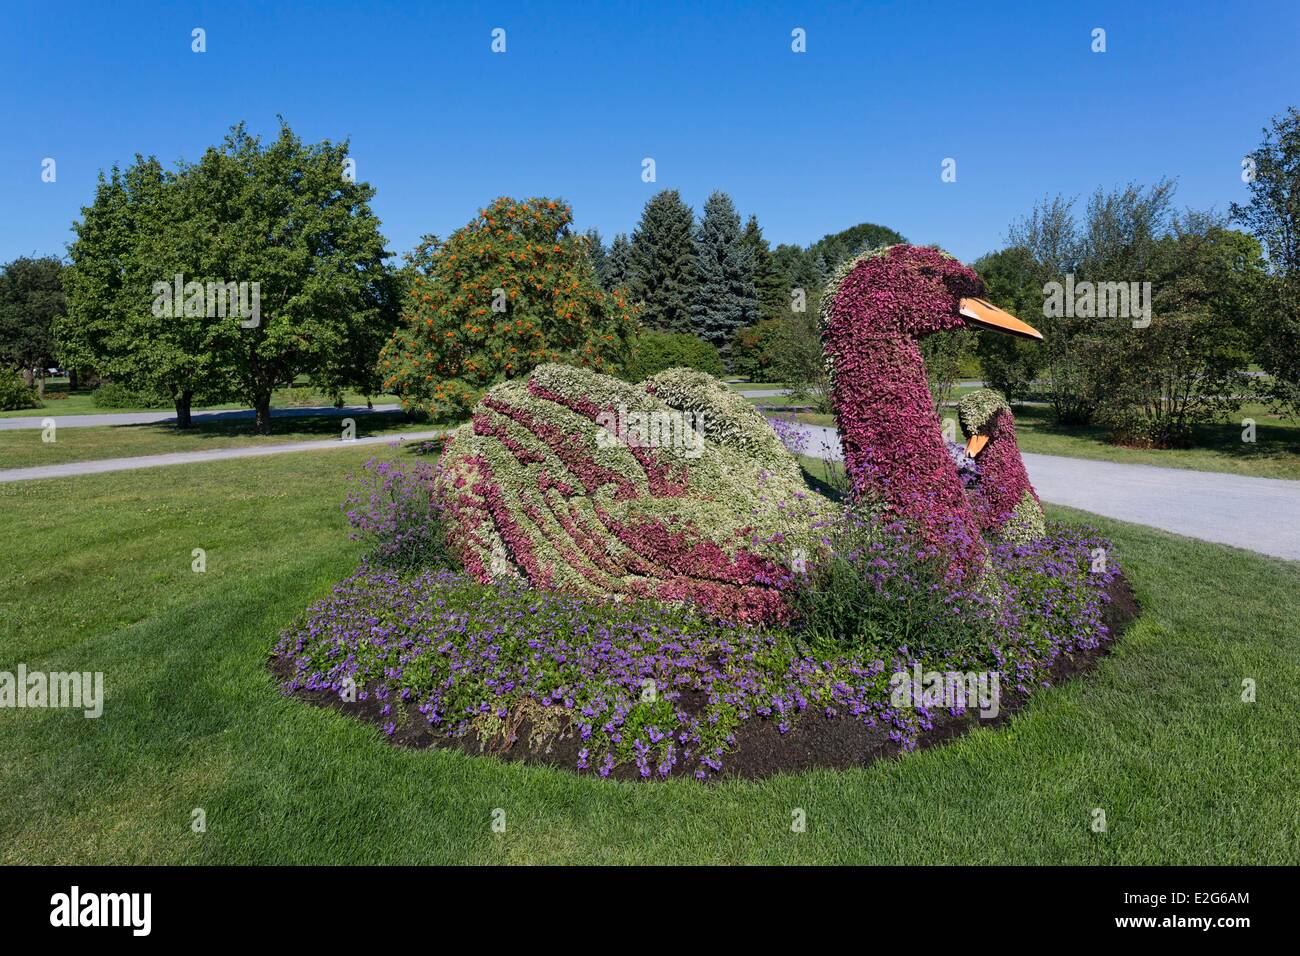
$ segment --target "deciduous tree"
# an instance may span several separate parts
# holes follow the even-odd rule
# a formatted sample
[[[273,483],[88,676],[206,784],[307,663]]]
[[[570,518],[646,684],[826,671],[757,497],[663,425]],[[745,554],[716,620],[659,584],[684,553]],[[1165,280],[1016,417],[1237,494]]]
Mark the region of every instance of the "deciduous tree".
[[[38,388],[42,388],[46,369],[56,362],[54,331],[55,321],[66,313],[66,300],[62,282],[63,262],[55,256],[38,257],[20,257],[0,267],[0,366],[19,369],[28,385],[39,377]]]
[[[387,387],[400,393],[404,406],[426,410],[436,419],[464,415],[491,383],[524,375],[543,362],[567,362],[609,372],[621,365],[635,331],[635,311],[619,290],[607,294],[598,285],[587,258],[584,238],[571,233],[572,212],[565,203],[544,197],[520,201],[500,197],[432,253],[429,274],[416,276],[405,303],[403,324],[384,347],[380,365]]]

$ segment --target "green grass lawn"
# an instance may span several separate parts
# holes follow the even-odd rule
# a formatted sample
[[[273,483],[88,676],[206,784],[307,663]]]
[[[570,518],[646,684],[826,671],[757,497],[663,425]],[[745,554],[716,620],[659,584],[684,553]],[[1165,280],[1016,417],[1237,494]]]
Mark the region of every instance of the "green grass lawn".
[[[1015,410],[1017,438],[1021,449],[1030,452],[1177,468],[1224,472],[1271,478],[1300,479],[1300,421],[1279,417],[1262,405],[1248,404],[1228,423],[1194,426],[1193,447],[1188,449],[1153,450],[1118,447],[1105,441],[1106,430],[1102,428],[1063,428],[1053,424],[1051,410],[1041,406],[1021,406]],[[1256,421],[1256,442],[1242,442],[1244,417]]]
[[[68,390],[67,379],[48,379],[43,407],[34,409],[0,410],[0,417],[35,417],[124,413],[137,412],[175,412],[171,406],[150,408],[103,408],[94,403],[91,389]],[[248,405],[235,402],[194,407],[192,411],[246,409]],[[346,391],[343,396],[346,405],[366,405],[366,398],[355,391]],[[375,405],[399,403],[400,399],[395,395],[385,394],[371,398]],[[292,404],[285,400],[292,395],[282,390],[280,394],[281,402],[272,401],[273,407],[283,407]],[[294,390],[311,391],[302,385],[295,385]],[[326,399],[312,404],[328,405],[333,403]]]
[[[59,464],[80,461],[261,445],[271,445],[310,440],[340,439],[343,418],[336,415],[273,418],[274,432],[270,437],[252,434],[253,423],[249,420],[211,421],[196,419],[190,429],[180,430],[172,423],[93,427],[62,428],[57,430],[55,442],[43,443],[41,430],[26,429],[0,431],[0,469]],[[353,416],[356,438],[387,434],[398,436],[405,432],[430,430],[437,427],[425,421],[409,422],[401,412],[378,412]]]
[[[1015,409],[1017,441],[1022,451],[1035,453],[1166,467],[1231,473],[1259,477],[1300,480],[1300,421],[1278,417],[1263,405],[1246,405],[1233,423],[1196,426],[1193,431],[1194,448],[1160,450],[1118,447],[1105,441],[1106,430],[1102,428],[1062,428],[1053,423],[1050,409],[1042,406],[1020,406]],[[806,424],[834,426],[834,416],[799,412],[794,418]],[[1256,442],[1243,443],[1240,419],[1248,417],[1256,421]],[[956,421],[955,409],[945,409],[944,418]]]
[[[441,751],[402,751],[384,742],[376,729],[281,696],[263,666],[279,630],[353,568],[359,546],[348,541],[337,501],[369,449],[346,449],[325,457],[296,455],[0,486],[5,535],[0,535],[0,668],[104,671],[107,701],[98,721],[68,711],[0,710],[0,863],[489,863],[493,862],[1292,863],[1300,862],[1294,795],[1300,787],[1295,725],[1300,698],[1300,566],[1096,518],[1115,543],[1147,613],[1093,676],[1041,695],[1007,729],[979,731],[951,745],[849,773],[820,772],[759,782],[628,784]],[[1258,681],[1258,702],[1240,702],[1245,677]],[[807,811],[807,833],[790,832],[792,809]],[[1093,808],[1105,809],[1109,832],[1090,831]],[[193,548],[206,549],[206,573],[191,571]],[[490,830],[492,810],[507,813],[505,834]],[[191,832],[194,809],[206,812],[207,832]],[[1052,516],[1076,522],[1088,516],[1049,507]]]

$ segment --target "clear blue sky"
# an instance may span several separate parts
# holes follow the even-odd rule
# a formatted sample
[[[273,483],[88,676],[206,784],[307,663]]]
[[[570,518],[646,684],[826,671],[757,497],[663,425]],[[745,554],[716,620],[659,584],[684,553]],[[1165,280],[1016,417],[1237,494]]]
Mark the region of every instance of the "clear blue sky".
[[[4,0],[0,13],[0,262],[21,254],[64,253],[78,209],[90,200],[98,171],[140,153],[193,160],[239,119],[269,135],[281,113],[305,139],[350,138],[360,177],[372,182],[389,249],[405,252],[427,231],[445,236],[495,196],[559,195],[573,203],[578,227],[597,226],[607,238],[634,225],[644,202],[657,189],[676,187],[697,210],[715,187],[730,192],[742,214],[756,213],[770,241],[805,243],[863,220],[890,225],[916,242],[937,242],[967,261],[999,245],[1009,223],[1045,193],[1086,194],[1097,186],[1177,177],[1180,205],[1225,207],[1244,195],[1239,163],[1269,117],[1300,100],[1300,3],[1059,3],[647,4],[576,5],[450,4],[23,2]],[[190,52],[193,27],[207,29],[207,53]],[[492,28],[507,30],[507,53],[490,52]],[[641,159],[656,159],[658,183],[641,182]],[[1090,52],[1092,28],[1106,29],[1107,53]],[[57,183],[39,178],[44,157],[57,159]],[[789,49],[795,26],[807,30],[806,54]],[[957,160],[957,182],[941,183],[941,162]]]

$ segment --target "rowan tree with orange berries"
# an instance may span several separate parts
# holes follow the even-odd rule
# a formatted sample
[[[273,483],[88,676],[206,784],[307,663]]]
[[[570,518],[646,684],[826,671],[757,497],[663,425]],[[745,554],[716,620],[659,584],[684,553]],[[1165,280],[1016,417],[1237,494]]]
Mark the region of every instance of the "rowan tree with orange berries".
[[[602,292],[586,253],[585,238],[571,232],[572,208],[560,201],[541,197],[520,201],[502,197],[445,241],[427,250],[426,267],[415,273],[405,297],[403,322],[382,350],[378,365],[387,389],[400,395],[404,408],[426,410],[435,420],[465,416],[490,384],[523,376],[540,363],[555,362],[585,366],[599,372],[617,372],[636,334],[636,310],[622,289]]]

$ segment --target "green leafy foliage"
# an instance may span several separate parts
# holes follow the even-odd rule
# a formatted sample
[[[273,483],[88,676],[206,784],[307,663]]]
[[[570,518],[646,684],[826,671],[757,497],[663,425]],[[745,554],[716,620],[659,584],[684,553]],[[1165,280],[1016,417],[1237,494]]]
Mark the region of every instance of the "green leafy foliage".
[[[1092,194],[1081,220],[1075,217],[1072,202],[1060,198],[1044,201],[1011,229],[1013,248],[985,262],[1003,300],[1028,304],[1030,287],[1041,280],[1062,283],[1069,297],[1069,276],[1077,289],[1086,283],[1149,291],[1148,315],[1103,313],[1075,295],[1085,307],[1062,312],[1044,307],[1041,319],[1023,314],[1043,331],[1042,358],[1056,420],[1069,426],[1097,422],[1110,426],[1116,442],[1154,447],[1186,445],[1193,423],[1214,421],[1239,406],[1254,388],[1246,373],[1253,348],[1250,333],[1266,277],[1258,242],[1228,227],[1214,213],[1172,213],[1173,183],[1163,180],[1146,189],[1135,185]],[[1014,392],[1024,366],[1010,361],[1005,386]]]
[[[972,265],[985,283],[984,297],[995,305],[1035,326],[1042,324],[1044,269],[1024,247],[1012,247],[982,257]],[[1040,343],[987,330],[976,331],[975,349],[986,383],[1006,396],[1013,405],[1027,397],[1043,366],[1044,346]]]
[[[92,400],[97,408],[118,409],[162,408],[169,406],[171,399],[167,396],[145,390],[135,390],[116,382],[105,382],[92,392]]]
[[[380,365],[385,387],[400,394],[405,407],[423,409],[436,419],[463,416],[491,384],[520,376],[543,362],[565,362],[600,369],[617,369],[625,359],[635,330],[635,310],[620,291],[606,293],[600,288],[587,257],[586,240],[571,233],[572,211],[564,202],[543,197],[520,201],[501,197],[427,255],[427,267],[413,277],[405,305],[404,322],[383,348]]]
[[[638,381],[657,374],[669,368],[684,367],[716,376],[724,374],[724,365],[718,350],[710,343],[687,333],[671,333],[646,329],[634,340],[628,357],[624,365],[622,377],[629,381]]]
[[[375,189],[343,175],[348,143],[304,144],[284,123],[268,144],[236,125],[220,146],[210,147],[199,160],[166,171],[156,159],[138,157],[130,167],[101,176],[94,200],[75,227],[67,278],[68,316],[56,326],[63,361],[68,367],[92,366],[130,388],[168,393],[185,425],[193,396],[240,397],[257,410],[257,431],[270,431],[270,400],[274,388],[305,374],[330,391],[349,383],[367,392],[377,387],[374,363],[381,343],[395,323],[394,281],[384,266],[384,243],[369,204]],[[176,275],[183,276],[182,302],[169,291]],[[239,283],[242,309],[233,307],[233,287]],[[259,303],[258,316],[245,309]]]
[[[849,649],[867,656],[890,656],[901,646],[915,653],[941,655],[973,652],[989,637],[988,621],[977,613],[955,613],[952,590],[945,579],[948,564],[933,552],[919,550],[898,527],[891,528],[870,515],[848,514],[825,531],[830,546],[807,575],[802,586],[792,590],[792,599],[803,637],[820,653],[837,653]]]
[[[1270,395],[1278,404],[1300,415],[1300,110],[1293,106],[1270,122],[1260,146],[1246,158],[1253,166],[1253,176],[1247,184],[1252,198],[1244,205],[1233,203],[1230,211],[1235,220],[1243,223],[1261,244],[1270,266],[1270,276],[1262,291],[1252,326],[1255,338],[1254,354],[1260,366],[1271,375]]]
[[[780,356],[779,349],[784,318],[767,318],[758,323],[736,330],[731,347],[732,371],[752,381],[769,381],[778,378],[776,369]]]
[[[0,267],[0,365],[31,370],[53,366],[56,362],[54,322],[67,311],[62,281],[63,263],[55,256],[38,258],[20,257]]]
[[[27,385],[16,372],[0,369],[0,410],[6,411],[41,407],[42,403],[38,400],[35,391]]]

